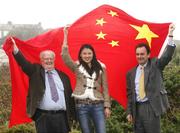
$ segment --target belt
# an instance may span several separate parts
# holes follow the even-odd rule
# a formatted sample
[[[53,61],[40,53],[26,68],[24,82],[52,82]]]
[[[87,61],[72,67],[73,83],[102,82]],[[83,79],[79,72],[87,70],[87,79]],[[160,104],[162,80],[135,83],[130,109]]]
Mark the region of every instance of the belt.
[[[102,100],[98,100],[84,99],[78,99],[74,102],[76,102],[76,104],[88,104],[86,105],[92,104],[96,104],[103,103],[103,101]]]
[[[148,99],[147,101],[141,102],[136,102],[137,105],[148,104],[149,103]]]
[[[52,114],[65,113],[67,111],[63,110],[46,110],[38,109],[36,110],[42,113]]]

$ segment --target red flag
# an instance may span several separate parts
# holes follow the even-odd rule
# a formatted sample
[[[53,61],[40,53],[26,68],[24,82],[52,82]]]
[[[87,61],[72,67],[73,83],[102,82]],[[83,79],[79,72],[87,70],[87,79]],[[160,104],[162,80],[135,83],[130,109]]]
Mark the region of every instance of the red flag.
[[[8,56],[9,58],[11,76],[12,88],[12,109],[10,119],[9,127],[12,127],[13,125],[30,122],[32,121],[28,116],[26,113],[26,98],[28,91],[28,77],[23,73],[21,69],[16,62],[12,54],[12,42],[10,38],[7,38],[5,44],[4,42],[3,48]],[[56,67],[61,69],[62,61],[60,56],[60,52],[63,36],[62,28],[57,28],[46,33],[26,41],[25,42],[20,40],[16,38],[14,38],[17,45],[20,50],[26,58],[28,60],[32,63],[38,63],[40,62],[39,58],[39,54],[42,50],[49,49],[55,51],[56,55]]]
[[[119,9],[108,5],[102,5],[85,15],[79,19],[73,24],[69,30],[68,42],[71,56],[75,60],[77,60],[78,52],[81,45],[85,43],[92,44],[95,49],[97,56],[99,60],[106,64],[107,70],[109,90],[111,96],[116,100],[125,108],[127,103],[126,90],[126,83],[125,81],[126,73],[130,68],[136,64],[135,53],[135,47],[137,43],[144,42],[149,44],[151,48],[151,57],[157,56],[167,36],[169,23],[160,24],[147,22],[135,19]],[[49,49],[53,50],[56,54],[56,59],[55,63],[57,68],[63,71],[69,75],[71,79],[73,87],[75,84],[75,80],[74,75],[70,71],[64,64],[60,56],[62,40],[63,40],[63,35],[62,28],[57,28],[31,39],[24,42],[17,39],[15,39],[17,45],[27,59],[33,63],[39,63],[39,54],[42,50]],[[10,119],[10,127],[16,124],[19,124],[32,121],[28,117],[26,113],[26,99],[28,83],[28,79],[26,75],[22,72],[20,68],[15,61],[12,55],[12,43],[8,38],[3,47],[9,57],[11,74],[12,86],[12,111]]]
[[[135,52],[135,46],[139,43],[148,43],[151,48],[151,57],[157,56],[166,38],[168,31],[169,23],[160,24],[156,23],[152,23],[144,21],[138,20],[129,15],[123,11],[117,8],[107,5],[103,5],[85,15],[78,20],[73,24],[69,30],[69,35],[68,39],[69,47],[71,55],[75,59],[77,59],[77,54],[81,44],[88,43],[93,45],[97,54],[97,58],[101,60],[102,62],[106,64],[108,80],[110,95],[116,100],[125,108],[127,103],[126,90],[126,72],[131,68],[136,65]]]

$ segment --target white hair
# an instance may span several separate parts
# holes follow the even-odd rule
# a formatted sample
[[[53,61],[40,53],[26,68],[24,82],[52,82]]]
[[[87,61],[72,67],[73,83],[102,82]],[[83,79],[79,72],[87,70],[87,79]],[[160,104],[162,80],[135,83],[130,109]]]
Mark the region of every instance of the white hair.
[[[50,54],[53,55],[54,59],[55,57],[55,53],[51,50],[43,50],[45,51],[41,51],[39,55],[40,59],[46,54]]]

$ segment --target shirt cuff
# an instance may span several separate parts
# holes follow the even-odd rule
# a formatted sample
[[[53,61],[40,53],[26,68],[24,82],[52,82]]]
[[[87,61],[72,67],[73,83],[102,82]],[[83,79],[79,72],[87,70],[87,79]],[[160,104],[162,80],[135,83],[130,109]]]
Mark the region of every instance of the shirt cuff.
[[[19,49],[14,49],[13,53],[16,55],[19,51]]]
[[[168,40],[168,45],[175,47],[176,46],[174,42],[172,37],[169,37]]]

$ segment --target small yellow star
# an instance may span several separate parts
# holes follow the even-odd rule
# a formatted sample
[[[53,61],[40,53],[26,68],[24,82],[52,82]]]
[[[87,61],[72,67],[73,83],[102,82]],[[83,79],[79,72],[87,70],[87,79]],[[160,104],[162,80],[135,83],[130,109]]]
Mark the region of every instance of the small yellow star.
[[[119,44],[119,41],[116,41],[112,40],[109,44],[113,45],[112,46],[112,47],[117,46],[119,46],[118,42]]]
[[[102,19],[97,19],[96,21],[96,25],[98,25],[98,24],[102,26],[103,26],[104,23],[108,23],[105,21],[104,22],[104,18],[100,18]]]
[[[107,13],[110,14],[112,17],[117,16],[118,16],[117,12],[115,12],[111,10]]]
[[[143,24],[143,26],[142,27],[134,25],[129,24],[131,25],[130,26],[137,30],[139,32],[137,36],[136,35],[136,40],[139,39],[146,39],[148,43],[148,44],[151,48],[151,44],[152,38],[158,38],[159,36],[151,31],[148,26],[147,24]]]
[[[104,34],[101,30],[99,34],[97,34],[95,35],[99,38],[96,39],[106,39],[104,37],[108,34]]]

